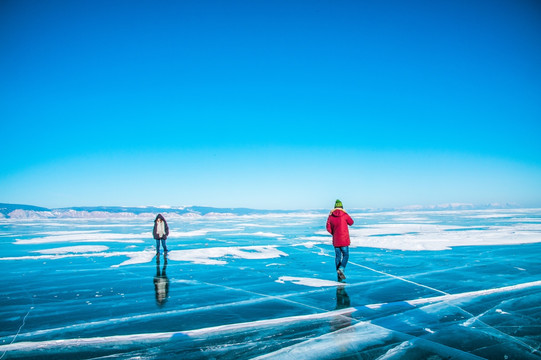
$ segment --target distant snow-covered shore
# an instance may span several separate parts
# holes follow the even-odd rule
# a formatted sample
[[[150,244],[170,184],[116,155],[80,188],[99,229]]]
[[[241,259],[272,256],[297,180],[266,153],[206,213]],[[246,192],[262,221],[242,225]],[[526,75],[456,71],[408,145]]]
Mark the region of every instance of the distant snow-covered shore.
[[[329,209],[289,210],[269,210],[242,208],[221,208],[198,206],[141,206],[137,207],[109,206],[79,207],[51,209],[29,205],[6,204],[0,203],[0,219],[30,219],[34,220],[45,219],[149,219],[155,217],[158,213],[167,214],[167,218],[178,218],[185,219],[203,217],[227,217],[263,215],[271,216],[291,214],[314,215],[319,216],[328,214]],[[516,209],[520,207],[510,204],[498,204],[478,205],[458,203],[424,206],[411,206],[389,209],[348,209],[349,212],[372,213],[378,213],[392,211],[398,211],[405,214],[426,211],[442,211]]]
[[[44,219],[145,219],[154,218],[158,213],[167,214],[167,218],[177,218],[212,217],[227,217],[249,215],[261,215],[282,214],[299,211],[272,210],[264,210],[241,208],[219,208],[196,206],[165,207],[161,206],[122,207],[118,206],[80,207],[54,209],[50,209],[26,205],[0,204],[0,219],[31,219],[33,220]]]

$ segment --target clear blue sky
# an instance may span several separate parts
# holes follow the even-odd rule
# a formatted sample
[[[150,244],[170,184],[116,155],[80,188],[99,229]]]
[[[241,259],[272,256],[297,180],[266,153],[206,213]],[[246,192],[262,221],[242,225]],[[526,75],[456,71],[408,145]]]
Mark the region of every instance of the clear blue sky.
[[[0,2],[0,138],[0,202],[21,203],[50,207],[93,205],[199,205],[227,207],[280,208],[328,208],[340,197],[346,208],[387,207],[458,202],[479,204],[511,202],[526,206],[541,206],[541,3],[534,0],[450,1],[317,1],[99,1],[4,0]]]

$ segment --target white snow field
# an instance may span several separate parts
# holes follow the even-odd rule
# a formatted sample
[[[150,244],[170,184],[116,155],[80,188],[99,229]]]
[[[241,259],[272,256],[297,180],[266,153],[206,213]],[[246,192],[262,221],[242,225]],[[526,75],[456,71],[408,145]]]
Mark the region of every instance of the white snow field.
[[[350,212],[356,223],[351,228],[352,242],[346,282],[337,282],[331,238],[325,229],[326,214],[298,212],[255,216],[198,216],[168,218],[171,234],[167,242],[170,253],[156,258],[151,219],[0,219],[0,268],[4,285],[0,299],[0,359],[395,359],[541,359],[541,209],[511,209],[500,210]]]

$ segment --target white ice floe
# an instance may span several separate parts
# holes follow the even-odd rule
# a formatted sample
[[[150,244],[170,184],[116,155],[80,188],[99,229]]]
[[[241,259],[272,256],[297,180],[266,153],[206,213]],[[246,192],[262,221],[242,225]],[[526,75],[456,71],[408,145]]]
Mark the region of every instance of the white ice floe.
[[[129,260],[127,260],[117,265],[110,266],[114,268],[127,265],[131,265],[138,264],[147,263],[151,262],[155,255],[156,254],[154,250],[145,250],[145,251],[126,253],[122,254],[129,257]]]
[[[130,234],[111,233],[96,231],[62,231],[60,232],[56,232],[50,235],[42,237],[38,237],[27,239],[15,239],[14,244],[21,245],[36,244],[82,242],[106,242],[129,243],[140,243],[144,241],[140,239],[146,239],[151,238],[152,234],[150,233]]]
[[[283,237],[283,235],[275,233],[269,232],[257,232],[253,233],[235,233],[230,235],[237,236],[249,236],[264,237],[268,237],[270,238],[275,237],[273,238]]]
[[[309,241],[302,243],[292,245],[295,246],[303,246],[310,249],[319,244],[321,244],[321,241],[319,242]],[[323,239],[318,238],[318,240],[322,240]],[[302,238],[305,239],[307,238]]]
[[[64,247],[49,249],[37,250],[33,252],[43,254],[57,254],[80,253],[86,253],[99,252],[108,251],[109,247],[101,245],[83,245],[79,246],[74,246]]]
[[[12,261],[35,260],[53,260],[69,258],[94,257],[102,257],[104,258],[122,256],[130,256],[130,254],[134,254],[136,252],[92,252],[78,253],[66,252],[64,253],[54,253],[38,255],[34,255],[11,257],[1,257],[0,261]]]
[[[219,265],[227,264],[227,261],[223,258],[228,257],[247,259],[264,259],[277,258],[283,256],[287,256],[287,254],[277,249],[276,246],[248,246],[244,247],[223,247],[201,248],[195,249],[170,251],[168,257],[170,260],[191,262],[196,264]]]
[[[169,238],[173,238],[171,237],[177,238],[188,237],[205,236],[208,232],[208,230],[198,230],[182,232],[178,231],[170,231],[169,236]]]
[[[426,223],[432,223],[436,222],[434,220],[430,220],[427,218],[411,216],[410,217],[406,216],[402,216],[404,217],[398,217],[394,219],[394,221],[399,222],[407,222]]]
[[[425,250],[435,251],[442,250],[448,250],[453,247],[464,246],[507,245],[534,243],[541,242],[541,224],[533,223],[517,224],[510,226],[498,226],[474,227],[447,225],[423,224],[386,224],[366,225],[350,228],[351,247],[363,247],[418,251]],[[316,232],[317,236],[303,237],[299,239],[309,241],[301,245],[314,247],[314,243],[325,244],[331,244],[331,237],[325,230]]]
[[[191,237],[204,236],[210,233],[214,233],[231,232],[238,231],[238,229],[229,229],[209,228],[204,228],[202,229],[190,231],[175,231],[171,230],[169,234],[169,238],[178,238]]]
[[[282,276],[275,282],[281,283],[290,282],[299,285],[307,286],[312,287],[319,287],[340,286],[346,285],[343,283],[321,279],[314,278],[296,277],[286,276]]]
[[[242,228],[246,227],[250,227],[267,228],[274,228],[281,227],[278,225],[269,225],[255,224],[243,222],[236,225],[237,226]]]
[[[276,258],[289,255],[275,248],[277,246],[247,246],[245,247],[219,247],[203,248],[184,250],[176,250],[168,252],[168,259],[175,261],[185,261],[197,264],[214,265],[220,265],[227,264],[227,257],[252,260]],[[148,249],[141,251],[109,252],[105,252],[109,248],[105,246],[74,246],[60,248],[34,251],[43,255],[37,255],[13,257],[6,257],[0,258],[0,261],[27,260],[52,260],[73,257],[104,257],[104,258],[125,256],[129,259],[111,267],[117,267],[151,262],[155,255],[155,250]]]

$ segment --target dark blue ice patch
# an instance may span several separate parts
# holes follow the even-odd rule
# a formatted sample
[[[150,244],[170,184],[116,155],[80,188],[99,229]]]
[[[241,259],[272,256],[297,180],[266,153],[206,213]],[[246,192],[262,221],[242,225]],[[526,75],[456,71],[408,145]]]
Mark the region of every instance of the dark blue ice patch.
[[[171,341],[177,341],[190,339],[190,336],[183,332],[178,332],[172,335],[174,336],[171,337]]]
[[[481,231],[488,230],[491,228],[489,227],[471,227],[473,228],[468,228],[450,229],[446,229],[442,230],[445,232],[454,232],[473,231]]]

